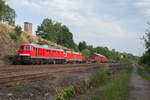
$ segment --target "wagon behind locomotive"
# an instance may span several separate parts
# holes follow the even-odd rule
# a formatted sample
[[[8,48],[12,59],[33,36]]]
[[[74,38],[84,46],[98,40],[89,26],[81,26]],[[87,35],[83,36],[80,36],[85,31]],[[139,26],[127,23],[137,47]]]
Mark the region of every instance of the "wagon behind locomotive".
[[[106,62],[107,60],[108,59],[104,56],[100,54],[96,53],[91,53],[93,54],[89,54],[89,60],[88,58],[89,61],[87,62],[93,63],[97,63]]]

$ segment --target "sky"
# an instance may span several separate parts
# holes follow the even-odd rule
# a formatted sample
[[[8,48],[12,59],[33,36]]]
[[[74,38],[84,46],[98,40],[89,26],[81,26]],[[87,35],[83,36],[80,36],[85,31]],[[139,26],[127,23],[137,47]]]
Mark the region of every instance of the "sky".
[[[86,41],[88,45],[94,45],[94,47],[99,46],[105,46],[109,48],[110,49],[114,49],[121,52],[126,52],[131,53],[137,56],[140,56],[145,52],[144,41],[140,39],[144,36],[145,32],[145,30],[149,27],[147,23],[150,19],[150,0],[7,0],[7,4],[14,9],[15,9],[17,15],[16,19],[16,23],[17,25],[21,25],[23,28],[23,23],[26,22],[31,22],[33,25],[33,33],[34,35],[37,28],[37,25],[40,25],[45,18],[50,18],[55,21],[61,22],[62,24],[67,26],[73,34],[75,43],[79,43],[81,41]]]

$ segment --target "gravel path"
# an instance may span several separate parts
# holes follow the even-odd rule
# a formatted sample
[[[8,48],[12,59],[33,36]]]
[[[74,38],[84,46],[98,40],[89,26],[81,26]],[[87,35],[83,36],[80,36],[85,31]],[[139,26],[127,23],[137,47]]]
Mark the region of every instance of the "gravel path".
[[[150,100],[150,82],[146,80],[140,76],[138,75],[137,71],[137,67],[134,66],[131,77],[130,85],[129,100]]]

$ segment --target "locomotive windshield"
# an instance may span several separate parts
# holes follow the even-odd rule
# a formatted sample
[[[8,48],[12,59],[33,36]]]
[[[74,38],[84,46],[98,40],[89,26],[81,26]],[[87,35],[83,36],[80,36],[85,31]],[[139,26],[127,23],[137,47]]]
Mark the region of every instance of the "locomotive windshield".
[[[30,46],[26,46],[26,50],[30,50]]]

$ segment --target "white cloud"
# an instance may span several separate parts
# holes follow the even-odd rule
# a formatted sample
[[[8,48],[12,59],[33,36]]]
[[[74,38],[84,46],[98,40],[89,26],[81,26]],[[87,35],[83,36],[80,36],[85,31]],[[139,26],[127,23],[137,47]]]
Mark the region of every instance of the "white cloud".
[[[146,15],[150,16],[150,0],[144,0],[142,1],[136,2],[135,4],[138,8],[139,6],[141,10],[141,14],[142,13]]]
[[[150,0],[142,0],[144,1],[140,1],[135,3],[137,5],[135,6],[144,7],[150,6]]]

